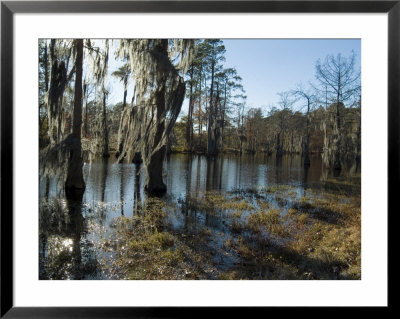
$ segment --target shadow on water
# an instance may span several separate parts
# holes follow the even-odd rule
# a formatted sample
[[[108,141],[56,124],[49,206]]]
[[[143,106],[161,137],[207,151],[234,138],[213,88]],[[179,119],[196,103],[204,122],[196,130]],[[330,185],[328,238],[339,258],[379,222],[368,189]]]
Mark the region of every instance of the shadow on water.
[[[88,279],[97,277],[97,265],[96,258],[92,251],[90,242],[86,240],[87,226],[86,220],[82,215],[82,201],[83,193],[68,194],[68,198],[62,199],[54,198],[46,202],[44,201],[40,204],[39,225],[39,254],[40,258],[39,271],[39,279]]]
[[[124,215],[124,202],[123,198],[124,186],[124,175],[121,171],[120,174],[120,181],[121,179],[120,186],[120,194],[121,210],[121,215]]]
[[[125,217],[129,218],[139,214],[142,204],[146,199],[144,188],[144,177],[141,171],[141,164],[116,164],[106,159],[84,164],[83,170],[86,186],[83,196],[77,198],[65,197],[57,185],[57,181],[49,178],[40,181],[40,274],[39,279],[104,279],[104,275],[99,268],[99,258],[112,258],[95,249],[93,244],[99,241],[99,233],[111,235],[116,234],[113,225],[116,218]],[[224,242],[231,237],[232,233],[222,210],[217,207],[210,211],[193,205],[193,199],[203,198],[212,201],[214,195],[228,193],[234,190],[250,190],[256,188],[266,188],[276,185],[291,185],[298,196],[306,196],[306,192],[322,190],[334,193],[358,191],[353,184],[338,184],[331,181],[332,173],[324,169],[320,156],[311,156],[311,166],[305,168],[301,156],[283,156],[279,158],[262,154],[250,155],[221,155],[211,159],[196,155],[173,154],[167,158],[164,167],[164,180],[167,186],[167,192],[162,199],[166,203],[179,207],[179,214],[168,216],[172,222],[173,231],[185,235],[197,235],[201,232],[207,234],[207,240],[204,244],[211,253],[216,262],[228,266],[234,264],[235,259],[219,253]],[[341,174],[344,180],[352,176],[358,168],[349,173],[344,169]],[[323,220],[324,216],[316,214],[311,217]],[[335,216],[335,212],[327,212],[330,219]],[[329,222],[337,223],[336,219]]]
[[[133,199],[134,204],[134,208],[133,215],[135,215],[138,213],[140,202],[141,204],[141,194],[140,175],[140,168],[141,164],[136,163],[135,166],[134,181],[135,179],[134,194],[134,201]]]

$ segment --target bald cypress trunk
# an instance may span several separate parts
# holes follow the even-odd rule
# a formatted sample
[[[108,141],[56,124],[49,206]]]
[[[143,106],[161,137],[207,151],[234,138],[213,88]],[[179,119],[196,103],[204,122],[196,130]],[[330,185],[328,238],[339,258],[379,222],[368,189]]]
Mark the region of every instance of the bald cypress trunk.
[[[336,114],[335,119],[333,143],[334,143],[334,163],[333,168],[338,171],[342,170],[341,169],[341,154],[340,150],[341,146],[341,129],[340,108],[340,104],[341,106],[340,100],[340,96],[338,92],[338,94],[336,106]]]
[[[123,103],[123,107],[125,110],[126,106],[127,92],[128,80],[128,76],[125,76],[124,79],[124,88]]]
[[[85,101],[85,114],[84,131],[84,136],[87,137],[88,135],[88,102],[87,85],[85,82],[83,85],[83,94]]]
[[[211,69],[211,75],[210,96],[210,100],[208,113],[208,123],[207,128],[208,132],[207,147],[207,156],[212,156],[216,155],[215,142],[215,114],[214,107],[215,109],[214,100],[213,102],[214,94],[214,70],[215,66],[214,62],[212,62]]]
[[[109,153],[108,149],[109,147],[108,143],[109,137],[108,127],[107,120],[107,113],[106,106],[107,94],[104,90],[103,93],[103,110],[102,121],[103,135],[102,152],[102,156],[105,158],[109,157]]]
[[[216,96],[214,108],[214,134],[213,133],[214,139],[214,154],[216,155],[218,152],[218,147],[220,140],[221,121],[218,117],[219,113],[220,108],[221,110],[220,95],[218,83],[216,83]]]
[[[68,137],[69,153],[67,176],[67,178],[65,186],[67,191],[83,190],[85,187],[82,170],[83,162],[82,158],[81,141],[82,111],[82,74],[83,52],[83,40],[80,39],[75,40],[76,56],[76,64],[75,85],[74,102],[73,117],[72,134]]]
[[[226,106],[227,96],[227,83],[225,83],[224,90],[224,100],[223,107],[221,111],[221,117],[222,115],[221,124],[221,130],[220,143],[220,147],[223,152],[224,150],[224,137],[225,119]]]
[[[48,65],[48,55],[47,42],[45,42],[44,60],[44,68],[45,86],[45,90],[47,93],[49,86],[49,82]]]
[[[193,89],[194,73],[193,68],[192,66],[190,73],[190,83],[189,102],[188,117],[186,125],[186,134],[187,148],[189,152],[193,152],[193,110],[194,106]]]
[[[166,186],[163,181],[162,172],[168,138],[179,114],[185,93],[185,85],[183,79],[170,61],[168,53],[168,39],[149,39],[147,40],[127,40],[121,41],[121,49],[130,60],[131,73],[134,74],[137,92],[135,106],[130,110],[123,113],[124,121],[127,130],[121,146],[118,161],[132,162],[139,151],[143,161],[143,169],[146,174],[145,183],[145,189],[151,194],[157,194],[166,192]],[[182,40],[183,47],[186,40]]]
[[[310,100],[311,99],[307,98],[307,104],[306,123],[306,137],[304,153],[304,166],[306,167],[310,166],[309,148],[310,132],[310,121],[309,117],[310,107]]]

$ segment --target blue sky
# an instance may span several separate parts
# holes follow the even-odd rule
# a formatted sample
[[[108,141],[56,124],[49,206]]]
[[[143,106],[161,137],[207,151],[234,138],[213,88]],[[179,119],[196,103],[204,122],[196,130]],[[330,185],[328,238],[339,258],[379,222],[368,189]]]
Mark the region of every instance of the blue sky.
[[[355,40],[336,39],[322,40],[318,39],[312,40],[295,39],[285,40],[280,39],[238,40],[224,40],[226,51],[226,65],[236,67],[238,73],[243,79],[243,85],[246,91],[248,107],[261,107],[264,109],[271,104],[276,104],[279,99],[278,92],[287,91],[296,88],[297,84],[302,83],[307,87],[309,81],[314,81],[315,75],[315,64],[318,59],[324,60],[327,55],[331,54],[336,55],[340,53],[345,56],[350,56],[353,50],[356,55],[356,67],[360,69],[361,53],[361,42],[359,39]]]
[[[247,107],[261,107],[265,113],[269,106],[277,103],[279,99],[277,93],[294,89],[300,82],[307,88],[309,81],[314,81],[315,73],[315,64],[318,59],[324,60],[327,55],[340,53],[345,56],[350,56],[353,50],[356,55],[356,69],[361,67],[361,40],[357,39],[223,39],[226,50],[224,67],[235,67],[242,78],[242,82],[247,96]],[[122,100],[123,93],[122,84],[111,78],[113,90],[109,98],[109,103],[113,104]],[[180,115],[187,113],[187,101],[185,101]],[[117,65],[110,61],[110,70]],[[128,102],[132,95],[131,89],[128,95]]]

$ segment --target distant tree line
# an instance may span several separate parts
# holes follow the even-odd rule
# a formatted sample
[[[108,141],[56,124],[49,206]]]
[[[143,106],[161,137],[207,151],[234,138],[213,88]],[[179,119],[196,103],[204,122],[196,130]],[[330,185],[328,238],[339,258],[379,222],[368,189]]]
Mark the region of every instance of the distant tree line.
[[[315,81],[306,88],[302,85],[279,94],[279,103],[272,105],[266,110],[260,107],[248,108],[246,104],[246,95],[241,78],[236,69],[225,66],[225,46],[220,39],[191,40],[177,39],[120,40],[115,54],[121,65],[118,69],[109,71],[110,40],[81,39],[72,40],[51,39],[39,41],[39,144],[44,164],[54,162],[54,167],[63,167],[67,186],[78,189],[84,188],[81,168],[83,161],[95,157],[113,158],[119,162],[143,162],[147,176],[147,188],[151,191],[166,191],[162,178],[162,164],[166,151],[201,153],[211,157],[224,152],[251,153],[263,152],[279,157],[285,154],[299,153],[304,157],[304,165],[310,165],[310,153],[321,153],[326,165],[339,171],[346,162],[361,162],[361,103],[360,74],[356,71],[354,54],[349,57],[338,56],[327,56],[325,60],[317,62],[315,68]],[[112,106],[107,100],[112,89],[107,78],[108,74],[121,82],[124,87],[121,101]],[[185,95],[188,101],[188,112],[177,121]],[[133,84],[132,100],[127,101],[129,83]],[[48,165],[42,172],[51,172]],[[62,164],[57,159],[66,158]]]
[[[306,166],[310,165],[310,153],[321,153],[325,163],[328,167],[340,170],[343,164],[360,163],[361,155],[361,102],[360,73],[355,70],[355,54],[348,57],[328,55],[324,61],[317,61],[315,68],[315,81],[306,88],[301,83],[295,88],[279,93],[279,102],[275,105],[270,105],[266,111],[260,107],[248,108],[246,104],[246,95],[236,70],[223,67],[225,49],[221,40],[206,40],[197,42],[197,54],[190,67],[186,84],[189,101],[188,114],[182,117],[175,127],[171,139],[171,151],[202,153],[211,156],[224,152],[249,153],[263,152],[280,157],[284,154],[302,154]]]

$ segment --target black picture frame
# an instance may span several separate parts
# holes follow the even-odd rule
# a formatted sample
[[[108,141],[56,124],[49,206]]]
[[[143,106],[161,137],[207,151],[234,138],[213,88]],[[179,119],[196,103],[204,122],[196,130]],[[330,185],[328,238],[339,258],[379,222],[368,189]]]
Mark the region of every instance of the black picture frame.
[[[174,13],[182,12],[187,13],[193,12],[200,13],[244,12],[249,13],[264,12],[275,13],[388,13],[388,115],[388,200],[388,218],[390,218],[389,212],[396,208],[397,186],[399,182],[399,161],[400,127],[399,123],[400,80],[400,1],[297,1],[167,1],[1,1],[1,280],[1,318],[101,318],[166,317],[171,318],[198,315],[208,311],[216,315],[226,315],[226,308],[206,308],[198,309],[170,307],[165,308],[123,307],[80,307],[50,308],[36,307],[32,308],[14,307],[13,302],[13,141],[13,19],[14,13],[123,13],[130,12],[143,13],[147,12]],[[236,314],[243,314],[249,309],[241,308]],[[304,307],[295,311],[308,311]],[[387,304],[390,306],[390,297]]]

